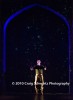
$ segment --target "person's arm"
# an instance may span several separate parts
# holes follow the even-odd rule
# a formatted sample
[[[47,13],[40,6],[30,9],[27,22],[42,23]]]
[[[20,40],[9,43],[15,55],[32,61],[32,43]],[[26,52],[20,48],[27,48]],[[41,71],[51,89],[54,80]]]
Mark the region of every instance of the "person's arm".
[[[35,68],[35,65],[34,67],[30,67],[30,69],[32,72]]]
[[[35,69],[32,67],[30,67],[30,70],[33,71]]]
[[[44,66],[44,70],[47,70],[46,66],[45,68]]]

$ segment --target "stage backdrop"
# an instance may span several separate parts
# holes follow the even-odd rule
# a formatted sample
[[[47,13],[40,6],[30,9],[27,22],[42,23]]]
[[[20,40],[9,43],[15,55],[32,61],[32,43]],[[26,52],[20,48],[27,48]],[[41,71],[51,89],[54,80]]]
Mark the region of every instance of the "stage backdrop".
[[[20,14],[19,10],[15,15],[10,16],[10,19],[6,21],[10,21],[11,22],[7,22],[5,26],[6,29],[4,31],[6,35],[6,50],[5,48],[6,56],[6,62],[4,66],[5,69],[4,70],[6,74],[6,87],[7,91],[30,93],[34,93],[34,86],[18,85],[12,85],[12,82],[34,82],[34,78],[35,74],[33,70],[31,73],[30,69],[31,65],[33,68],[36,64],[36,60],[39,59],[42,61],[42,65],[46,66],[48,70],[44,71],[44,78],[45,82],[55,82],[62,83],[60,82],[66,83],[64,82],[69,82],[69,33],[68,24],[63,16],[53,10],[51,10],[51,8],[43,6],[33,5],[31,6],[30,6],[23,8],[23,12],[22,9]],[[51,93],[68,93],[69,91],[69,86],[65,85],[67,86],[61,85],[63,86],[51,85],[45,85],[44,88],[44,92]],[[4,56],[5,58],[5,55]]]

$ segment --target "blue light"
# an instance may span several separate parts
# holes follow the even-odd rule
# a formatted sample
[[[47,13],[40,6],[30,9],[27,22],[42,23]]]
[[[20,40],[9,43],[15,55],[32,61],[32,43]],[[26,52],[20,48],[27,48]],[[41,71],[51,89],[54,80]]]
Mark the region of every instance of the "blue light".
[[[22,9],[11,15],[6,21],[4,25],[4,30],[3,28],[4,33],[3,42],[3,71],[5,74],[6,70],[6,30],[8,25],[13,19],[24,11],[29,10],[29,9],[34,7],[37,6],[45,9],[48,10],[56,15],[61,18],[61,21],[62,19],[68,28],[68,41],[69,45],[68,43],[69,47],[69,50],[68,48],[69,54],[69,58],[68,56],[69,62],[69,72],[70,70],[70,27],[68,22],[64,16],[52,9],[47,6],[45,6],[38,4],[32,4],[32,5],[25,7]],[[70,71],[69,73],[69,83],[70,81]],[[70,85],[69,87],[69,94],[70,92]]]
[[[25,11],[37,5],[38,4],[33,4],[31,5],[26,7],[18,11],[10,16],[6,21],[4,25],[4,29],[3,30],[4,34],[3,43],[3,71],[5,74],[6,70],[6,30],[8,25],[13,19],[24,11]]]

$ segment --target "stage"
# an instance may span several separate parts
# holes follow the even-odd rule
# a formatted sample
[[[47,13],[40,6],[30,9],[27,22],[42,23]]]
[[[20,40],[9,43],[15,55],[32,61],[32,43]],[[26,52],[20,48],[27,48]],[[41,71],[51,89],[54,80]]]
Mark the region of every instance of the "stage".
[[[69,93],[73,93],[73,38],[72,40],[73,36],[72,31],[73,30],[72,25],[73,20],[71,16],[72,16],[72,0],[47,0],[49,1],[43,0],[18,0],[18,3],[14,0],[10,1],[11,0],[4,1],[6,0],[1,0],[1,25],[0,29],[1,31],[0,38],[1,36],[0,43],[1,43],[0,50],[1,50],[0,55],[1,66],[0,67],[0,100],[73,100],[73,95]],[[44,91],[43,95],[41,94],[35,94],[35,85],[34,83],[36,78],[35,77],[38,71],[39,74],[41,71],[45,83],[43,92]],[[35,69],[35,66],[37,66],[37,60],[38,60],[42,61],[40,66],[44,66],[44,68],[39,68],[41,67]],[[36,69],[42,69],[44,69],[39,71],[39,70]]]
[[[32,94],[25,93],[27,94],[22,94],[16,95],[18,94],[13,95],[9,95],[5,94],[7,95],[2,95],[0,96],[0,100],[73,100],[73,97],[71,93],[71,95],[67,94],[56,94],[44,93],[43,95],[39,94],[34,94],[30,93]]]

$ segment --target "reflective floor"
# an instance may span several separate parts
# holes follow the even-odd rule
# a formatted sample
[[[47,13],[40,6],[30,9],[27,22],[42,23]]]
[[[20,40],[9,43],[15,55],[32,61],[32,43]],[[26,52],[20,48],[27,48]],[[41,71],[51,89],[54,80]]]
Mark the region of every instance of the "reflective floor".
[[[0,96],[0,100],[73,100],[73,96],[72,95],[62,94],[49,94],[47,93],[42,95],[40,94],[24,94],[20,96],[3,96],[5,95]]]

